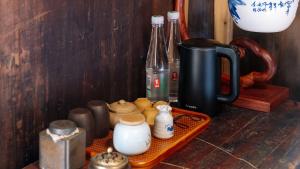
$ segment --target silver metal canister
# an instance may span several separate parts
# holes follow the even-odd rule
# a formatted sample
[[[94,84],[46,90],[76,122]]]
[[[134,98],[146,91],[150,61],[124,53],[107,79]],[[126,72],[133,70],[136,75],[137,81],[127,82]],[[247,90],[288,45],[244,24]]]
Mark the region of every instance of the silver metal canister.
[[[85,150],[86,134],[85,129],[77,128],[75,123],[71,121],[67,120],[59,120],[51,123],[48,129],[45,130],[39,133],[39,165],[41,169],[78,169],[84,166],[85,160]]]

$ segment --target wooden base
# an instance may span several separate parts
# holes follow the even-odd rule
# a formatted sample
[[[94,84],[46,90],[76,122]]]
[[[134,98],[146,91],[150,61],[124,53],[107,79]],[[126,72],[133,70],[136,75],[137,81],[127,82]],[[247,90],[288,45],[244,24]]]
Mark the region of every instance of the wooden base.
[[[289,89],[285,87],[276,86],[272,85],[265,85],[261,86],[257,86],[245,89],[241,89],[239,98],[232,104],[239,107],[240,107],[258,111],[265,112],[269,112],[274,108],[288,99],[289,95]]]

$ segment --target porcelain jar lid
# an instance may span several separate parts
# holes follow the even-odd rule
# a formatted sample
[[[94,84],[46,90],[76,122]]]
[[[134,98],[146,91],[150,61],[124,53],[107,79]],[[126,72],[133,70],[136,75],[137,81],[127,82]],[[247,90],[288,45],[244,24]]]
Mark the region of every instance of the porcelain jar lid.
[[[128,159],[127,157],[117,152],[113,152],[113,150],[110,146],[107,151],[99,154],[92,158],[89,165],[89,169],[125,169],[129,168]]]
[[[145,116],[141,114],[127,114],[129,115],[124,115],[120,116],[120,118],[119,122],[122,124],[128,125],[131,126],[139,125],[144,123],[145,121]]]

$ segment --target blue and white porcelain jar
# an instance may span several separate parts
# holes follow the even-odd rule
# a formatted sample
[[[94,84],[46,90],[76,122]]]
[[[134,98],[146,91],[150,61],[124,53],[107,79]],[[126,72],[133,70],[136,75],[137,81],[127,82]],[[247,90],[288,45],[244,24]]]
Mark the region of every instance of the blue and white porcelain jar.
[[[172,114],[171,113],[172,108],[168,105],[160,105],[156,107],[159,111],[159,113],[155,118],[154,126],[153,131],[153,135],[158,138],[163,139],[168,139],[174,136],[173,118]]]
[[[295,18],[298,6],[299,0],[228,0],[229,9],[233,19],[237,26],[246,31],[259,32],[267,33],[274,32],[279,32],[284,30],[288,28],[292,23]]]

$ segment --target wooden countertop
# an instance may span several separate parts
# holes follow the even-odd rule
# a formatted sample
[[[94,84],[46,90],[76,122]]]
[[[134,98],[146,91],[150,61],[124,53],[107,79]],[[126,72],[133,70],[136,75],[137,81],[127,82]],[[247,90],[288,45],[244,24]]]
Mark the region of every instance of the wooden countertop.
[[[238,169],[243,168],[247,169],[264,168],[280,169],[285,168],[295,169],[300,167],[300,104],[292,101],[287,101],[276,109],[270,113],[264,113],[228,106],[224,106],[223,112],[215,117],[209,127],[200,135],[186,146],[164,161],[159,164],[156,169],[200,168],[207,169],[211,168]],[[37,169],[36,164],[25,167],[25,169]]]

